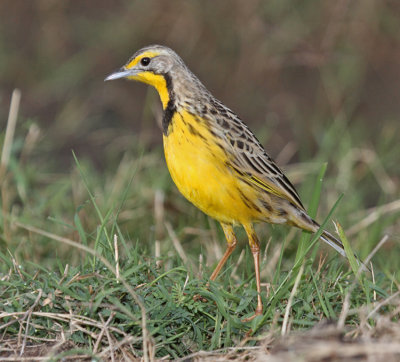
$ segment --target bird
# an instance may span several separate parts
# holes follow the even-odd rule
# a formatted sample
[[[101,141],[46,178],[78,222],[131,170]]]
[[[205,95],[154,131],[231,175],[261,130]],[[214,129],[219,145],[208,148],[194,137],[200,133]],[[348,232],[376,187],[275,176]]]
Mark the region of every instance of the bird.
[[[151,45],[138,50],[122,67],[105,78],[106,81],[124,78],[144,83],[155,87],[160,97],[163,110],[162,128],[165,159],[172,179],[183,196],[203,212],[220,223],[227,242],[226,250],[210,277],[213,282],[237,245],[237,240],[233,226],[242,226],[246,232],[254,263],[257,293],[257,304],[254,314],[245,320],[250,320],[264,312],[261,296],[260,265],[260,243],[254,228],[255,223],[262,222],[294,226],[311,233],[315,233],[320,229],[320,225],[308,215],[295,188],[276,163],[268,154],[249,127],[229,108],[213,96],[175,51],[163,45]],[[324,241],[346,257],[342,242],[324,229],[319,239]]]

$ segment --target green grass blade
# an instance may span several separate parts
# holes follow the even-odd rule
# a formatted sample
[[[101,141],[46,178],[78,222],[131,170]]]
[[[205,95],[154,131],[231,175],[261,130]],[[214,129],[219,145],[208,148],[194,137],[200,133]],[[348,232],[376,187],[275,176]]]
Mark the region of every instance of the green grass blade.
[[[323,163],[318,174],[317,180],[315,183],[314,190],[312,195],[310,204],[308,210],[308,214],[314,219],[315,219],[317,212],[321,194],[323,181],[326,171],[327,167],[327,163]],[[298,247],[295,261],[297,262],[301,257],[303,255],[310,238],[310,234],[306,232],[302,232],[301,238]]]
[[[360,277],[360,273],[359,271],[361,266],[357,260],[349,242],[345,234],[343,229],[339,223],[334,224],[336,225],[339,235],[341,241],[342,241],[346,255],[349,261],[349,263],[354,274],[357,278],[359,281],[362,285],[362,281]]]

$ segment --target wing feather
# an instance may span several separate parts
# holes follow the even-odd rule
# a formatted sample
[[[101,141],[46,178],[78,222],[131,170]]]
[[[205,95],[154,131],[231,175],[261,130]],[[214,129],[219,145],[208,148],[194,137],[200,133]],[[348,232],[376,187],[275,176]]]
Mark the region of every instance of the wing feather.
[[[214,99],[212,103],[214,107],[212,114],[211,120],[214,133],[225,141],[227,154],[232,164],[232,169],[240,171],[240,175],[255,185],[269,193],[273,194],[286,199],[301,209],[304,209],[299,196],[294,187],[276,164],[272,158],[268,155],[263,147],[244,122],[240,120],[238,116],[220,102]]]

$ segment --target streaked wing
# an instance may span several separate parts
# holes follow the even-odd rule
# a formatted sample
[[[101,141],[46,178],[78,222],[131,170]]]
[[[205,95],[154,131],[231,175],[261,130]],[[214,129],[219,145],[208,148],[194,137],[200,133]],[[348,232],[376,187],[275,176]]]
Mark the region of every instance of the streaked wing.
[[[230,157],[231,166],[234,170],[265,191],[286,199],[301,209],[304,209],[298,194],[294,187],[273,160],[266,152],[255,136],[245,124],[230,110],[218,101],[214,100],[213,104],[217,111],[214,120],[218,121],[213,124],[213,129],[219,137],[223,138],[228,145],[227,150]]]

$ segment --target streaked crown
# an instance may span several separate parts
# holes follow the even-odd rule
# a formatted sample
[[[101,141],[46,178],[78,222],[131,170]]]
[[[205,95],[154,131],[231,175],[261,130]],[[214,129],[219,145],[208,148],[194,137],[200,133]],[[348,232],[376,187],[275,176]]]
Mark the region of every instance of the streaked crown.
[[[109,80],[121,78],[126,78],[143,82],[155,86],[159,92],[163,102],[161,81],[165,79],[168,89],[170,99],[173,94],[174,102],[183,103],[184,101],[195,100],[209,93],[198,79],[187,67],[179,56],[171,49],[167,47],[159,45],[150,45],[139,50],[132,56],[122,68],[108,76],[105,80]]]

